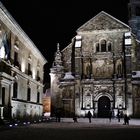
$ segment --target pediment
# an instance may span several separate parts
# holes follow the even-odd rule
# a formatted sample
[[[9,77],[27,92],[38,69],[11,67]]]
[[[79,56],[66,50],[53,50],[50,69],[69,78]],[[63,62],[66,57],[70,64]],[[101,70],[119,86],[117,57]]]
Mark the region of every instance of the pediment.
[[[94,17],[79,28],[77,31],[91,31],[89,32],[96,30],[108,30],[119,29],[130,28],[129,26],[117,19],[103,11],[101,12]]]

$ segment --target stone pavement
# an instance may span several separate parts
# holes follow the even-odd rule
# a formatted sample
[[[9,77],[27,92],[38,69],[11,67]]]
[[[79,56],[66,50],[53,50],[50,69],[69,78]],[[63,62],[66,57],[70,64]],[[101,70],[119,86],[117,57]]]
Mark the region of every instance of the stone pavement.
[[[129,122],[129,125],[123,125],[124,121],[122,117],[120,120],[120,121],[119,123],[117,118],[112,118],[110,122],[109,118],[93,118],[92,117],[91,122],[90,124],[88,118],[79,118],[77,119],[78,123],[74,123],[73,118],[61,118],[61,121],[60,122],[56,122],[54,117],[51,122],[51,120],[46,122],[36,123],[29,124],[23,125],[22,126],[28,127],[29,125],[29,127],[33,127],[37,128],[41,126],[49,128],[127,128],[125,127],[134,128],[140,128],[140,119],[137,119],[131,118]],[[11,128],[10,127],[0,126],[0,131],[2,130],[6,130]],[[21,127],[21,126],[22,125],[18,125],[19,126],[14,126],[14,128],[17,127]]]
[[[124,122],[123,118],[120,119],[120,121],[119,123],[117,118],[112,118],[110,122],[109,118],[92,118],[92,119],[91,123],[93,124],[97,124],[95,125],[99,124],[102,125],[100,124],[105,125],[109,125],[107,124],[112,125],[119,125],[117,124],[122,125]],[[140,126],[140,119],[132,118],[129,120],[129,125],[135,125]],[[88,118],[78,118],[77,121],[78,119],[78,123],[89,123],[89,122]],[[70,122],[68,123],[73,122],[74,122],[72,118],[61,118],[61,122]]]
[[[131,119],[129,123],[129,125],[123,125],[124,122],[122,117],[122,119],[120,119],[120,121],[119,123],[117,118],[112,119],[110,123],[110,120],[107,118],[92,118],[92,119],[90,124],[88,118],[78,118],[78,122],[76,123],[75,121],[75,124],[72,118],[61,118],[61,121],[60,122],[56,122],[54,118],[53,119],[52,121],[51,121],[39,124],[32,124],[28,127],[33,128],[38,128],[43,127],[41,128],[56,129],[123,129],[121,128],[128,129],[139,128],[140,130],[140,119]]]
[[[74,123],[72,118],[61,118],[61,122],[55,122],[54,117],[53,120],[44,122],[28,124],[21,126],[16,126],[8,129],[10,129],[11,130],[4,131],[0,131],[0,139],[3,140],[31,140],[31,139],[36,140],[45,140],[43,139],[52,140],[133,140],[138,139],[140,132],[140,119],[131,119],[130,121],[130,125],[123,125],[123,119],[121,119],[119,123],[116,118],[110,122],[108,118],[92,118],[92,122],[90,123],[89,124],[88,118],[78,118],[78,123]]]

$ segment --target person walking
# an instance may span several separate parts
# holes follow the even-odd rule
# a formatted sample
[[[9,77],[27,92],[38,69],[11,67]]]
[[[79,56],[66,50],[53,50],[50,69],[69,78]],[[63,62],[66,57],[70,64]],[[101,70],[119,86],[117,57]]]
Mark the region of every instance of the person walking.
[[[109,120],[111,123],[112,115],[112,111],[110,109],[109,114]]]
[[[128,115],[126,113],[124,116],[124,125],[127,125],[125,124],[129,125],[129,121],[130,119]]]
[[[89,110],[87,116],[89,120],[89,123],[91,123],[91,121],[92,115],[90,111]]]
[[[73,119],[74,123],[75,123],[79,122],[77,120],[77,116],[75,115],[73,115]]]
[[[118,118],[118,122],[120,122],[121,115],[119,110],[118,109],[117,118]]]
[[[56,122],[60,122],[61,120],[61,111],[58,109],[56,112]]]

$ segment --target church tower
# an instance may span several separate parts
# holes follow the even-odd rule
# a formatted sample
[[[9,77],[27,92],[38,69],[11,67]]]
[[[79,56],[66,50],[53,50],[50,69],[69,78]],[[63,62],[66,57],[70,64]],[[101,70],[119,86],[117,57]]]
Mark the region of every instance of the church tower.
[[[140,0],[130,0],[129,5],[128,3],[128,8],[129,12],[128,10],[129,14],[129,25],[132,29],[132,31],[136,36],[139,41],[140,39]]]
[[[59,81],[61,78],[64,72],[63,69],[64,71],[62,64],[62,55],[59,48],[59,42],[57,45],[57,50],[54,57],[54,61],[51,69],[50,70],[51,87],[51,116],[53,116],[57,109],[59,109],[61,105],[61,100],[59,92],[59,87],[58,85]]]

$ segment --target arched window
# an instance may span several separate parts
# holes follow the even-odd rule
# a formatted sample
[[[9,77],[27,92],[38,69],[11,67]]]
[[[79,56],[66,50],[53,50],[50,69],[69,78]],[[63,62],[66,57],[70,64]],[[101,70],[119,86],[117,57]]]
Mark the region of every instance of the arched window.
[[[17,91],[18,85],[16,81],[13,85],[13,98],[17,98]]]
[[[101,52],[106,52],[106,40],[102,40],[101,43]]]

